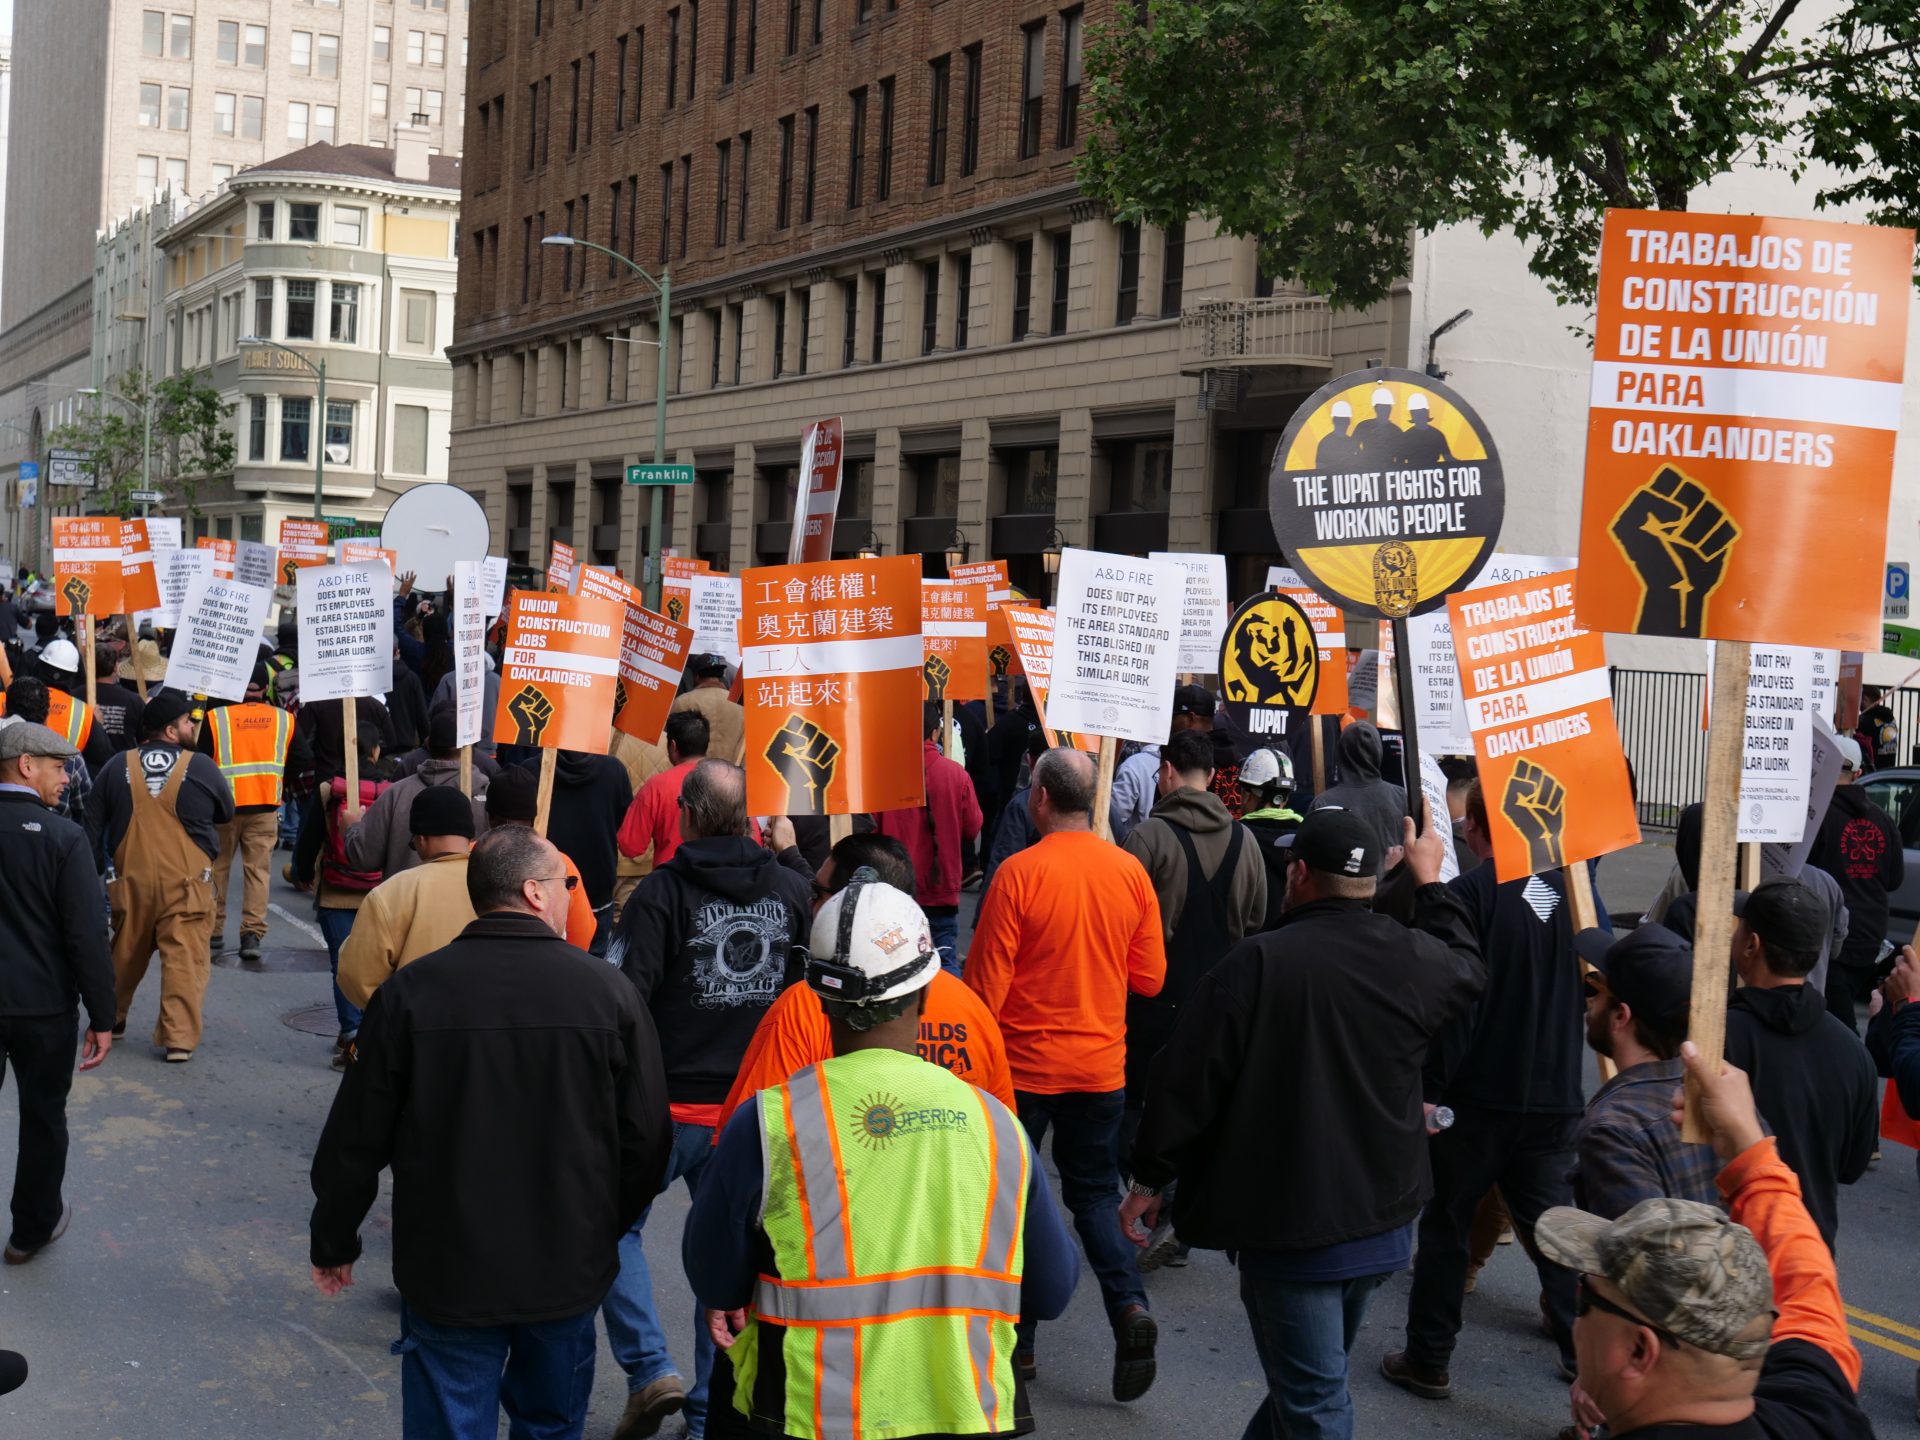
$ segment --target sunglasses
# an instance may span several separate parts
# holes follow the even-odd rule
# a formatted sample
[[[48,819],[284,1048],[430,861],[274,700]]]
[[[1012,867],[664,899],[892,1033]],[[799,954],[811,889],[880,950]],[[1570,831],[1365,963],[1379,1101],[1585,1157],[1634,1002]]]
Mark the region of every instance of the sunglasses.
[[[580,877],[572,874],[564,874],[559,876],[535,877],[536,883],[562,883],[568,892],[572,892],[577,889]]]
[[[1595,1309],[1619,1318],[1636,1326],[1649,1329],[1666,1344],[1682,1348],[1686,1343],[1670,1331],[1646,1318],[1610,1301],[1591,1287],[1587,1274],[1577,1276],[1575,1313],[1576,1318],[1585,1316]]]

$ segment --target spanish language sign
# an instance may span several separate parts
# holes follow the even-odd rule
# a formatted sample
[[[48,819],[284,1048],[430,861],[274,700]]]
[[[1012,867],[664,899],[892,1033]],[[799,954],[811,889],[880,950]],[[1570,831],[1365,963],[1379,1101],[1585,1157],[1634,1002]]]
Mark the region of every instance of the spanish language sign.
[[[455,686],[456,744],[463,747],[481,744],[484,735],[486,663],[484,649],[486,624],[484,582],[481,562],[456,561],[453,579],[454,593],[451,599]]]
[[[214,572],[217,578],[230,579],[235,577],[236,543],[231,539],[203,535],[196,540],[194,548],[207,551],[214,556]]]
[[[347,538],[337,542],[336,551],[339,563],[343,565],[359,565],[380,564],[386,567],[390,575],[396,574],[397,553],[392,549],[382,547],[372,540]]]
[[[795,498],[793,526],[788,557],[789,563],[825,562],[832,558],[833,534],[841,488],[844,453],[844,429],[839,416],[807,424],[803,433],[799,474],[803,493]]]
[[[690,602],[686,623],[693,631],[693,649],[694,653],[715,654],[738,666],[741,660],[740,625],[743,605],[741,577],[722,574],[697,574],[688,579]]]
[[[331,547],[331,528],[325,520],[300,519],[288,517],[281,520],[279,540],[281,583],[293,586],[297,569],[329,563]]]
[[[1167,738],[1177,677],[1185,571],[1173,564],[1079,549],[1063,551],[1057,595],[1053,670],[1048,703],[1054,725],[1073,731],[1157,744]]]
[[[1479,569],[1497,540],[1504,510],[1504,477],[1490,434],[1473,409],[1447,386],[1417,371],[1384,368],[1353,372],[1320,388],[1297,410],[1276,450],[1268,488],[1273,531],[1293,566],[1325,599],[1354,613],[1394,620],[1437,609]]]
[[[383,565],[342,565],[306,567],[297,573],[296,588],[300,650],[300,692],[302,703],[362,696],[382,697],[393,688],[393,639],[390,620],[391,576]]]
[[[182,601],[178,627],[169,656],[164,685],[179,692],[239,702],[244,700],[247,685],[258,660],[262,629],[272,602],[272,586],[255,586],[201,572]]]
[[[571,593],[574,585],[575,552],[572,546],[555,539],[552,544],[548,570],[548,588],[550,592]]]
[[[1912,231],[1767,217],[1609,210],[1603,233],[1580,547],[1579,611],[1582,625],[1601,631],[1869,649],[1878,633],[1888,508],[1913,275]]]
[[[1320,671],[1316,683],[1316,690],[1308,713],[1314,715],[1341,715],[1347,710],[1349,702],[1347,683],[1349,664],[1346,652],[1345,615],[1341,609],[1330,603],[1288,567],[1270,566],[1266,578],[1267,587],[1293,601],[1309,617],[1316,641]]]
[[[129,613],[139,613],[157,608],[161,602],[153,545],[149,535],[148,521],[141,519],[130,519],[119,522],[121,555],[122,595],[122,609]]]
[[[84,614],[103,615],[117,613],[123,609],[121,521],[114,516],[55,517],[51,521],[56,614]]]
[[[1015,651],[1037,714],[1051,747],[1067,746],[1087,751],[1098,750],[1098,739],[1058,730],[1048,718],[1048,701],[1055,644],[1055,615],[1046,609],[1022,604],[1009,604],[995,608],[997,613],[1005,617],[1011,645]]]
[[[604,754],[608,751],[623,629],[623,607],[600,597],[517,591],[510,597],[494,733],[497,743]]]
[[[754,814],[835,815],[918,807],[925,802],[920,715],[923,659],[920,558],[902,556],[749,569],[740,577],[745,643],[742,665],[749,812]],[[696,609],[702,577],[694,578]]]
[[[1179,670],[1205,674],[1218,658],[1231,607],[1228,596],[1225,556],[1221,555],[1168,552],[1150,552],[1148,559],[1175,563],[1186,572],[1181,617],[1181,639],[1178,656]]]
[[[1624,753],[1616,729],[1603,636],[1577,628],[1574,617],[1574,572],[1564,571],[1452,595],[1448,600],[1457,663],[1494,845],[1495,873],[1501,881],[1517,879],[1622,849],[1640,840]]]
[[[988,696],[987,626],[988,586],[925,580],[922,591],[922,630],[925,654],[923,671],[926,700],[936,702],[984,699]]]
[[[622,606],[624,619],[618,683],[613,710],[613,727],[651,744],[658,744],[685,668],[693,635],[692,630],[645,609],[639,591],[612,572],[588,565],[580,569],[579,593],[614,600]]]
[[[1002,605],[1013,598],[1006,560],[986,560],[961,564],[948,567],[948,579],[955,584],[983,583],[988,585],[988,606]]]
[[[1313,706],[1323,673],[1319,639],[1305,610],[1290,595],[1269,591],[1252,596],[1241,604],[1230,620],[1216,658],[1225,706],[1237,726],[1258,745],[1273,738],[1288,741],[1298,734]]]

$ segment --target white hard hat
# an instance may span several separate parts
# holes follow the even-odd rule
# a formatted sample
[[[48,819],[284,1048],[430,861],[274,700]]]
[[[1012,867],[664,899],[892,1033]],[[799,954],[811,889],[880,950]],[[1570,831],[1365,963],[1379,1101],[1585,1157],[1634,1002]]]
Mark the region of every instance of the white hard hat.
[[[39,654],[42,662],[55,669],[78,673],[80,666],[80,656],[75,644],[64,638],[56,638],[46,644]]]
[[[848,1005],[874,1005],[909,995],[929,985],[940,967],[940,956],[933,943],[930,925],[920,907],[905,893],[880,881],[869,867],[861,867],[844,888],[825,903],[815,917],[811,937],[811,956],[804,975],[808,984],[820,997]]]
[[[1863,763],[1862,750],[1857,740],[1851,736],[1839,736],[1836,740],[1836,747],[1841,757],[1844,770],[1855,773],[1859,772]]]
[[[1382,385],[1376,388],[1372,393],[1370,404],[1376,408],[1383,405],[1390,406],[1395,405],[1395,398],[1391,390]]]
[[[1348,419],[1352,418],[1353,412],[1350,403],[1344,400],[1338,400],[1332,406],[1330,412],[1331,417],[1335,418]]]
[[[1428,412],[1429,408],[1429,402],[1424,394],[1416,392],[1408,400],[1408,411]]]
[[[1282,780],[1290,789],[1293,783],[1292,764],[1287,755],[1272,749],[1259,749],[1249,755],[1242,765],[1238,776],[1239,782],[1257,789]]]

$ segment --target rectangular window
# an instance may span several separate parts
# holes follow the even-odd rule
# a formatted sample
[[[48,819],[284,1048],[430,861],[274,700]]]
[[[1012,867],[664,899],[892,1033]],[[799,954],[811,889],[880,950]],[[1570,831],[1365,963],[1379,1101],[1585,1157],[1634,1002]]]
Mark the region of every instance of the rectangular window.
[[[158,57],[165,53],[165,30],[166,14],[161,11],[148,10],[142,13],[142,48],[145,55]]]
[[[214,125],[215,133],[230,136],[235,133],[237,117],[237,97],[233,94],[216,92],[214,96]]]
[[[1068,314],[1068,289],[1071,271],[1071,233],[1063,232],[1054,235],[1051,242],[1052,250],[1051,260],[1052,280],[1049,325],[1049,332],[1054,335],[1066,334]]]
[[[1162,317],[1180,314],[1182,306],[1186,223],[1182,222],[1164,231],[1164,263],[1159,312]]]
[[[428,426],[429,410],[424,406],[394,405],[393,468],[397,474],[423,475],[427,473]]]
[[[330,402],[326,408],[326,431],[324,439],[327,463],[339,466],[351,465],[354,406],[351,402]]]
[[[184,159],[170,158],[166,161],[166,171],[169,188],[177,195],[184,193],[187,179],[187,163]]]
[[[231,65],[237,64],[239,59],[239,40],[240,28],[237,22],[221,20],[217,22],[217,42],[216,55],[219,63]]]
[[[310,457],[311,401],[308,397],[283,396],[280,401],[281,434],[280,457],[281,461],[306,462]]]
[[[251,462],[263,462],[266,458],[267,436],[267,398],[263,395],[252,395],[249,399],[247,459]]]
[[[321,34],[317,36],[316,51],[316,73],[323,78],[337,78],[339,71],[340,37],[336,35]]]
[[[708,389],[716,388],[720,385],[722,363],[722,311],[716,306],[705,311],[705,317],[709,348],[709,364]]]
[[[731,142],[724,140],[716,144],[715,220],[714,241],[715,246],[723,246],[727,240],[731,177]]]
[[[926,183],[930,186],[943,183],[945,178],[950,119],[950,57],[942,56],[930,62],[929,139]]]
[[[746,241],[749,215],[752,142],[752,132],[744,132],[740,135],[738,144],[740,180],[736,239],[741,242]]]
[[[274,336],[274,281],[270,279],[256,279],[254,283],[254,314],[253,335],[263,339]]]
[[[697,82],[697,51],[699,32],[699,0],[687,0],[687,9],[689,22],[688,29],[687,82],[686,97],[689,101],[694,98]]]
[[[688,155],[681,158],[680,212],[678,217],[677,258],[685,258],[687,254],[691,191],[692,157]]]
[[[586,63],[585,107],[583,130],[583,144],[589,146],[593,143],[593,124],[597,78],[597,52],[589,52]]]
[[[922,354],[932,354],[937,344],[937,325],[940,279],[940,263],[937,259],[922,263],[921,269],[922,289]]]
[[[1082,83],[1081,41],[1083,12],[1077,8],[1062,13],[1062,78],[1056,144],[1061,147],[1071,146],[1077,139],[1078,108]]]
[[[634,89],[632,115],[636,122],[640,119],[643,107],[646,66],[646,32],[644,26],[635,30],[633,70]]]
[[[309,135],[309,106],[303,102],[291,102],[288,107],[287,136],[289,140],[302,144],[307,143]]]
[[[856,23],[864,23],[871,19],[873,8],[873,0],[856,0]]]
[[[805,111],[807,155],[802,202],[802,222],[810,222],[814,219],[819,135],[819,107],[813,106]]]
[[[264,25],[245,25],[244,38],[243,62],[248,68],[264,69],[266,64],[267,42],[267,30]]]
[[[424,64],[425,53],[424,49],[425,41],[424,31],[410,30],[407,35],[406,50],[406,60],[409,65],[419,66]]]
[[[170,87],[168,94],[168,107],[167,128],[171,130],[184,131],[189,128],[191,107],[191,91],[186,87]]]
[[[886,274],[883,270],[868,277],[870,318],[869,355],[870,363],[881,363],[883,349],[885,320]]]
[[[521,290],[520,300],[523,305],[529,302],[531,294],[531,281],[537,245],[532,217],[524,217],[523,222],[523,236]]]
[[[211,167],[212,178],[216,185],[222,185],[233,176],[233,166],[229,164],[215,163]]]
[[[801,0],[787,0],[786,17],[785,54],[790,57],[797,53],[800,33]]]
[[[290,279],[286,283],[285,337],[290,340],[313,340],[315,336],[317,282],[312,280]]]
[[[1017,242],[1014,248],[1014,285],[1011,338],[1016,341],[1023,339],[1029,332],[1031,311],[1034,247],[1032,238]]]
[[[139,95],[137,121],[138,125],[145,128],[160,128],[163,87],[157,84],[141,83],[139,87]]]
[[[734,80],[735,51],[737,39],[738,11],[739,0],[726,0],[723,42],[721,84],[729,84]]]
[[[893,162],[893,143],[895,100],[895,77],[885,77],[880,82],[879,147],[875,192],[876,201],[885,201],[890,197]]]
[[[955,351],[967,349],[970,326],[972,253],[965,252],[956,257],[956,295],[954,325],[954,347]]]
[[[391,61],[391,27],[384,25],[376,25],[373,29],[372,51],[374,61],[385,63]]]
[[[790,115],[778,119],[779,149],[776,199],[776,230],[783,230],[789,226],[795,139],[794,116]]]
[[[429,66],[444,68],[446,61],[446,35],[441,32],[429,32],[427,39],[427,55],[426,62]]]
[[[673,106],[678,84],[680,10],[676,8],[668,11],[667,58],[665,85],[665,106],[670,110]]]
[[[1122,325],[1129,323],[1137,313],[1141,241],[1140,226],[1133,222],[1123,222],[1118,226],[1119,240],[1119,273],[1116,296],[1115,324]]]
[[[159,157],[151,155],[138,155],[136,162],[136,176],[138,189],[142,196],[150,196],[157,192],[159,184]]]
[[[433,349],[436,329],[436,296],[433,291],[403,290],[401,294],[403,329],[403,342],[410,350],[429,351]]]
[[[308,74],[312,67],[312,47],[313,37],[310,32],[294,31],[291,37],[290,68],[294,74]]]
[[[824,32],[824,0],[812,0],[812,12],[810,44],[817,45],[822,43]]]
[[[672,224],[673,167],[671,161],[661,165],[660,216],[658,259],[663,264],[669,260]]]
[[[544,210],[537,213],[535,220],[535,238],[533,268],[533,299],[536,303],[542,298],[544,283],[544,270],[546,249],[538,243],[540,238],[547,234],[547,214]]]
[[[983,67],[981,46],[976,44],[963,52],[964,67],[963,84],[963,124],[960,174],[964,177],[974,174],[979,164],[982,72]]]
[[[1023,28],[1023,72],[1017,154],[1022,160],[1037,155],[1040,143],[1040,128],[1044,98],[1045,52],[1045,24],[1041,22]]]
[[[620,251],[621,239],[621,215],[622,183],[617,181],[610,187],[609,224],[608,248],[616,252]],[[607,273],[610,279],[618,274],[618,262],[610,255],[607,261]]]
[[[332,211],[332,244],[357,247],[363,243],[366,213],[363,208],[335,205]]]
[[[550,154],[550,147],[552,128],[552,96],[551,77],[544,77],[540,83],[540,144],[539,163],[543,167],[547,164]],[[418,108],[417,101],[414,108]]]
[[[843,306],[843,339],[841,363],[843,368],[851,367],[857,358],[858,340],[858,319],[859,281],[857,277],[840,281]]]
[[[582,61],[575,60],[570,63],[570,93],[567,152],[571,155],[578,150],[579,141]]]
[[[563,293],[571,291],[573,283],[574,259],[575,246],[561,247],[562,269],[561,289]],[[565,220],[563,233],[570,236],[576,236],[575,221],[575,203],[570,200],[564,203]]]
[[[389,112],[389,85],[384,82],[375,82],[371,88],[371,113],[376,118],[385,118]]]
[[[243,96],[241,100],[241,137],[247,139],[258,139],[262,137],[264,128],[264,98],[259,96]]]
[[[409,125],[414,123],[414,117],[424,115],[424,95],[421,87],[405,87],[403,98]]]
[[[357,322],[361,288],[359,284],[335,281],[330,283],[330,313],[329,338],[337,344],[357,344]]]
[[[759,0],[746,0],[747,10],[746,43],[744,62],[745,73],[750,75],[754,73],[757,55],[757,16]]]
[[[796,373],[803,374],[808,373],[811,330],[812,292],[811,288],[794,292],[798,308],[798,327],[796,365]]]
[[[849,208],[858,208],[864,202],[864,174],[866,134],[867,90],[863,86],[850,94],[847,204]]]
[[[330,105],[316,105],[314,112],[314,137],[316,141],[331,144],[335,142],[337,133],[337,107]]]
[[[625,34],[616,39],[616,102],[614,108],[614,128],[616,132],[624,130],[627,98],[627,60],[630,41]]]
[[[320,205],[316,202],[289,202],[288,209],[289,225],[288,229],[289,239],[298,242],[318,242],[320,238]]]
[[[191,59],[192,48],[194,21],[192,16],[176,14],[171,17],[169,36],[169,53],[172,58]]]
[[[780,378],[785,372],[785,347],[787,296],[782,294],[773,297],[772,304],[774,318],[772,352],[773,360],[772,369],[774,378]]]

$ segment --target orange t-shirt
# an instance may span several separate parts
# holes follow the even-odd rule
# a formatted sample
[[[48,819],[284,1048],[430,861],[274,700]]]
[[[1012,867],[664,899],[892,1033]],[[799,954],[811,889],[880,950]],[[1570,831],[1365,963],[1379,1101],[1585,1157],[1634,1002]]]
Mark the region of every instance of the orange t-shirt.
[[[565,937],[572,945],[589,952],[595,933],[596,922],[593,909],[586,892],[586,887],[574,862],[564,852],[560,852],[568,874],[575,877],[577,883],[568,894],[567,932]]]
[[[999,1021],[1016,1089],[1041,1094],[1112,1092],[1125,1086],[1126,995],[1156,995],[1164,983],[1166,964],[1160,906],[1144,866],[1123,849],[1084,830],[1053,833],[1001,864],[984,898],[968,952],[965,979]]]
[[[931,981],[917,1045],[921,1058],[940,1065],[1013,1108],[1013,1087],[999,1028],[979,999],[958,979],[943,969]],[[763,1089],[783,1083],[801,1068],[832,1057],[830,1028],[819,1002],[803,981],[790,986],[764,1014],[743,1057],[739,1072],[717,1119],[716,1137],[739,1106]]]

